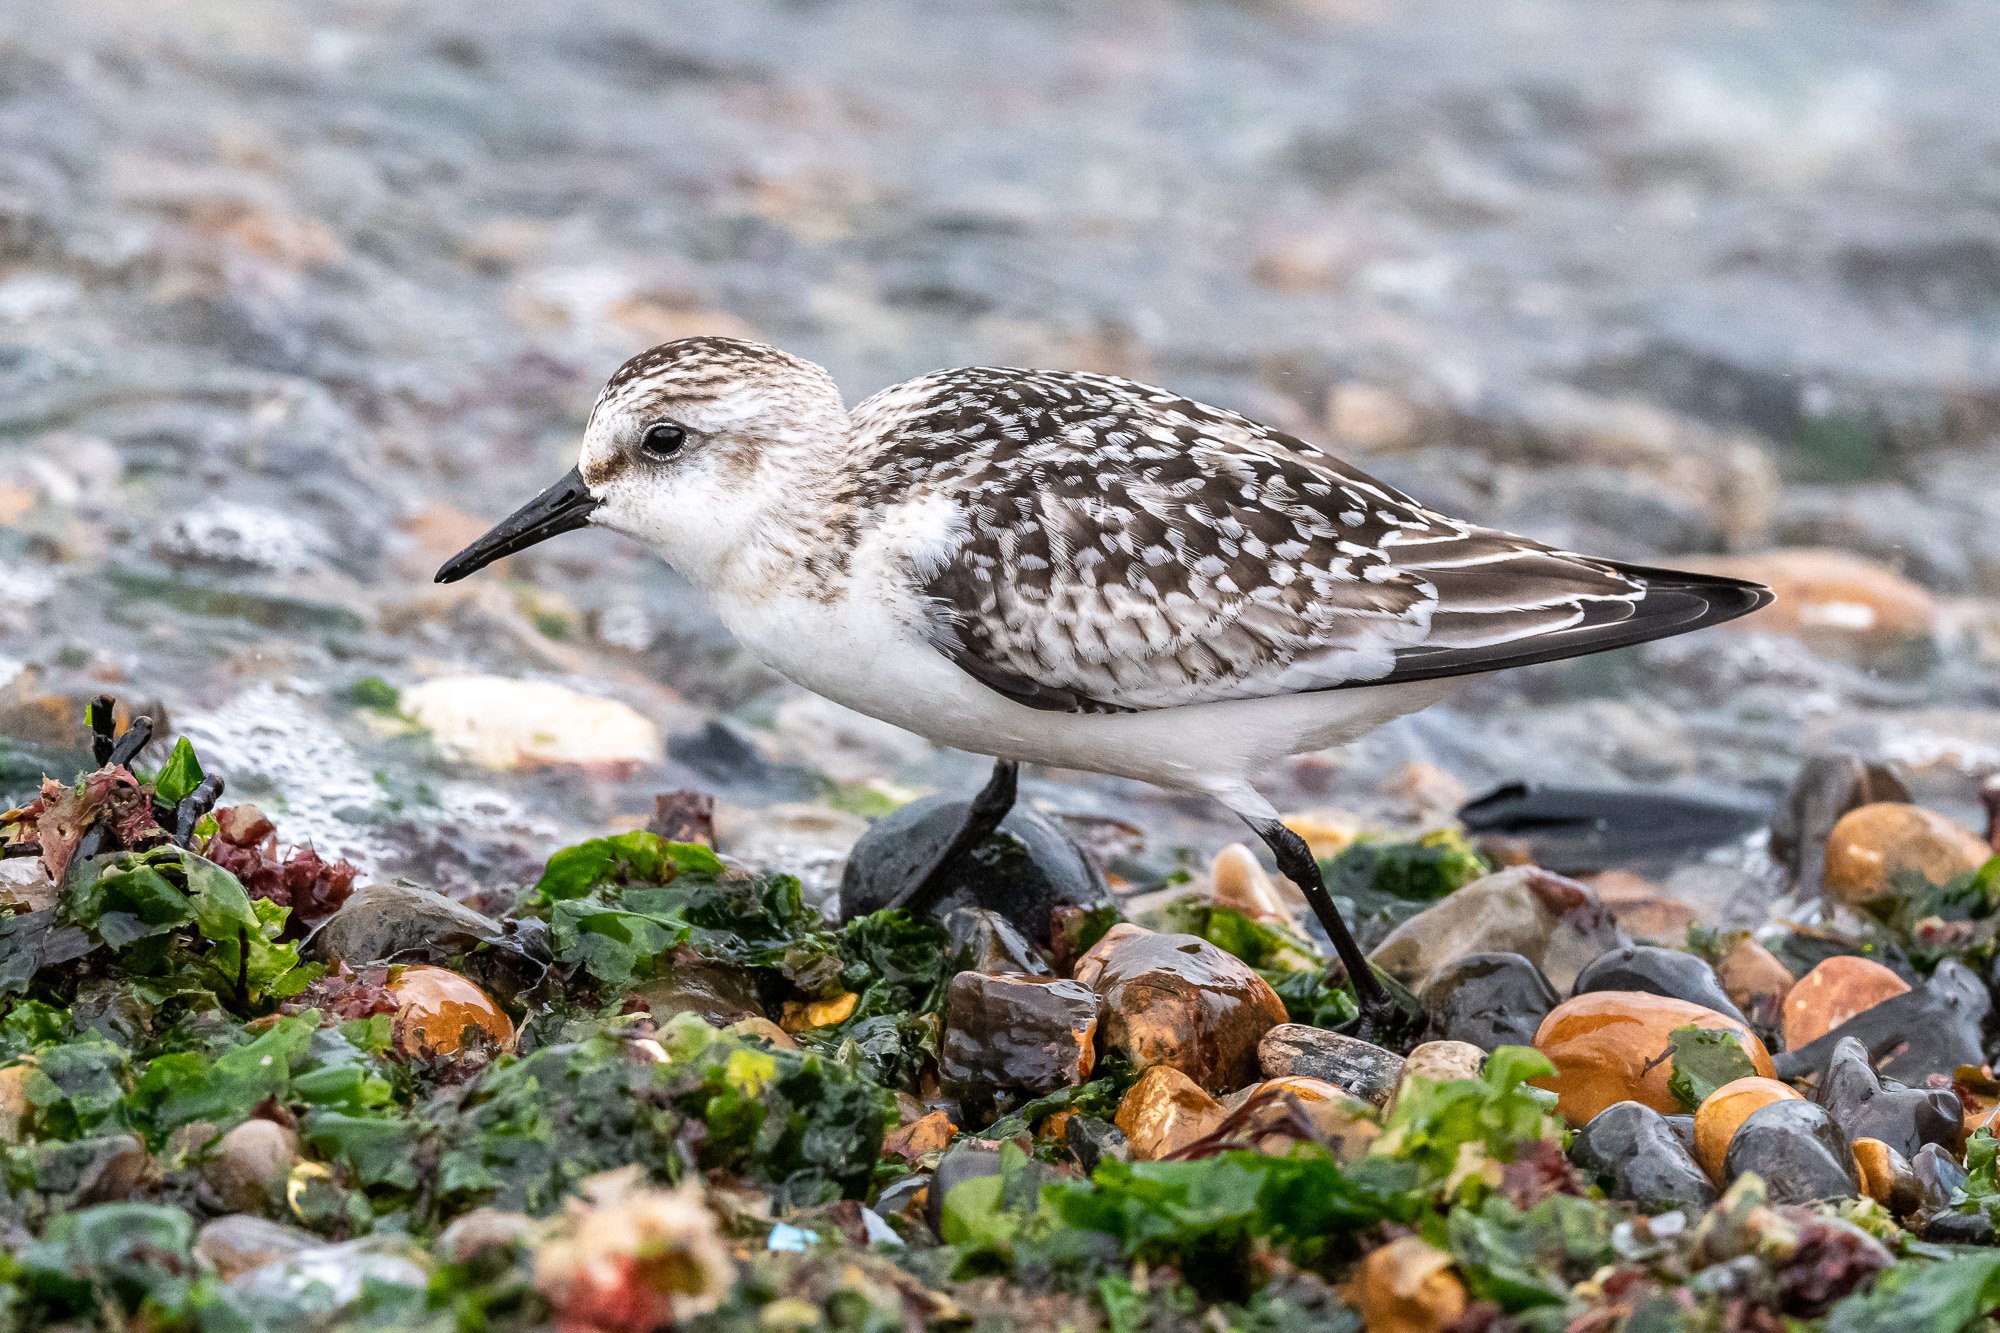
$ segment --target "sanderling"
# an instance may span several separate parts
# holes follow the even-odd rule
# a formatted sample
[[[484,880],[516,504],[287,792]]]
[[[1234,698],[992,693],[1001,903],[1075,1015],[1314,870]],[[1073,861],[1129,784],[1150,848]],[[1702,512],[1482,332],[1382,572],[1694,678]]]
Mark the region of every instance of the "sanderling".
[[[1303,441],[1239,415],[1120,377],[1026,369],[974,368],[937,372],[883,390],[850,411],[826,370],[770,346],[706,336],[666,343],[631,359],[610,378],[590,414],[577,468],[440,568],[443,583],[559,533],[594,523],[643,541],[709,594],[730,630],[770,666],[807,689],[936,741],[998,760],[953,849],[976,845],[1008,811],[1021,761],[1120,775],[1214,798],[1247,821],[1315,910],[1371,1015],[1384,997],[1303,843],[1251,781],[1283,756],[1337,745],[1439,699],[1462,677],[1626,646],[1723,622],[1764,606],[1771,594],[1757,584],[1590,558],[1441,515]],[[904,895],[927,893],[951,848]]]

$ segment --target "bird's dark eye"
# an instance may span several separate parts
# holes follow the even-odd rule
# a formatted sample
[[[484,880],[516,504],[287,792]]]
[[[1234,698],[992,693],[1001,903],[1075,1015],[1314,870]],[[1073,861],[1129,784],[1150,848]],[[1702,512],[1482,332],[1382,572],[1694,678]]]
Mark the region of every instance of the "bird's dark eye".
[[[649,454],[657,458],[669,458],[680,450],[686,439],[686,431],[680,426],[665,422],[654,424],[648,427],[641,439],[641,447]]]

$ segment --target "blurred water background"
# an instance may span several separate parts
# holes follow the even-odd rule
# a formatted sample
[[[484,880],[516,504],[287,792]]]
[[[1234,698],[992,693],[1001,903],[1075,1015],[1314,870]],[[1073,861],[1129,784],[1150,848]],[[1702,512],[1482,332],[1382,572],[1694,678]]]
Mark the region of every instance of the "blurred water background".
[[[922,370],[981,361],[1115,371],[1161,382],[1324,442],[1427,501],[1544,539],[1622,558],[1697,559],[1780,579],[1786,603],[1751,626],[1487,680],[1343,753],[1302,758],[1270,779],[1279,806],[1423,823],[1508,777],[1771,798],[1810,752],[1839,747],[1904,763],[1919,797],[1972,823],[1977,780],[2000,769],[2000,56],[1978,0],[1746,3],[1651,0],[1114,0],[936,5],[907,0],[418,4],[403,0],[7,0],[0,8],[0,727],[5,795],[80,762],[80,701],[101,690],[163,714],[292,838],[460,893],[521,882],[560,840],[644,820],[661,789],[716,791],[724,851],[825,874],[869,814],[921,790],[976,785],[984,767],[800,695],[739,653],[687,587],[649,555],[606,533],[571,536],[450,589],[428,581],[441,558],[567,468],[597,386],[626,355],[698,331],[761,337],[828,364],[852,400]],[[1216,812],[1121,782],[1040,772],[1027,791],[1150,874],[1241,834]],[[1727,911],[1730,879],[1688,895]]]

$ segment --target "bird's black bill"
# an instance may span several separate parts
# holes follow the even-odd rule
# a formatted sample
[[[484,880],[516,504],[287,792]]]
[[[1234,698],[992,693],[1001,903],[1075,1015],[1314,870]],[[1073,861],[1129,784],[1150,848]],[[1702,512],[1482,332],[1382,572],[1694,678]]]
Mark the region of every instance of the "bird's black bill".
[[[497,560],[560,534],[585,526],[599,501],[591,495],[579,471],[573,470],[445,563],[434,576],[437,583],[456,582]]]

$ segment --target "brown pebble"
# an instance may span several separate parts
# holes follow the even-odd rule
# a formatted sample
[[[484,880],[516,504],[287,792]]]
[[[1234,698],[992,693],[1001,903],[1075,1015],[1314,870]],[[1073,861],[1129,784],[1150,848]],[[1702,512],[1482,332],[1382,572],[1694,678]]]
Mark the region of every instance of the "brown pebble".
[[[1885,1000],[1909,991],[1909,985],[1884,965],[1858,956],[1844,955],[1825,959],[1808,972],[1787,994],[1782,1011],[1782,1033],[1788,1051],[1805,1045]]]
[[[1729,949],[1716,964],[1716,974],[1730,1000],[1747,1014],[1756,1009],[1781,1003],[1794,984],[1794,978],[1788,968],[1771,952],[1752,938],[1745,936]]]
[[[1943,816],[1919,806],[1896,802],[1875,802],[1847,812],[1834,826],[1827,841],[1825,885],[1828,894],[1849,905],[1866,905],[1895,895],[1898,876],[1912,872],[1940,886],[1984,864],[1994,853],[1988,844]]]
[[[1116,1113],[1115,1124],[1127,1137],[1133,1156],[1141,1161],[1165,1157],[1217,1128],[1228,1113],[1225,1108],[1180,1070],[1166,1065],[1156,1065],[1146,1070],[1125,1094]]]
[[[958,1133],[958,1129],[945,1111],[937,1109],[889,1132],[884,1138],[881,1151],[883,1156],[896,1157],[913,1163],[929,1154],[942,1151]]]
[[[398,1005],[394,1021],[395,1047],[405,1057],[427,1049],[442,1056],[460,1053],[474,1029],[482,1031],[496,1049],[511,1050],[516,1036],[512,1020],[484,990],[471,980],[448,969],[420,964],[392,969],[386,986]]]
[[[1852,1147],[1862,1193],[1900,1215],[1916,1211],[1923,1203],[1922,1188],[1909,1161],[1888,1144],[1880,1140],[1864,1137],[1854,1141]]]
[[[1239,1135],[1262,1152],[1281,1156],[1307,1138],[1327,1145],[1343,1163],[1358,1160],[1381,1133],[1374,1108],[1326,1080],[1302,1076],[1287,1076],[1268,1080],[1225,1097],[1221,1104],[1231,1113],[1252,1102],[1256,1107],[1245,1116]],[[1303,1134],[1295,1117],[1302,1117],[1310,1127],[1310,1134]]]
[[[1466,1311],[1467,1294],[1463,1284],[1453,1272],[1451,1256],[1414,1236],[1404,1236],[1370,1251],[1362,1261],[1348,1295],[1361,1314],[1369,1333],[1438,1333],[1456,1323]]]
[[[267,1119],[255,1118],[242,1122],[223,1135],[203,1171],[204,1178],[233,1212],[260,1213],[282,1199],[288,1175],[300,1158],[299,1139],[294,1130]]]
[[[1268,982],[1241,960],[1196,935],[1147,933],[1127,937],[1112,948],[1096,972],[1092,987],[1104,1003],[1097,1036],[1099,1054],[1119,1053],[1138,1069],[1164,1064],[1175,1066],[1210,1092],[1228,1092],[1258,1077],[1258,1042],[1272,1027],[1285,1021],[1287,1010]]]

